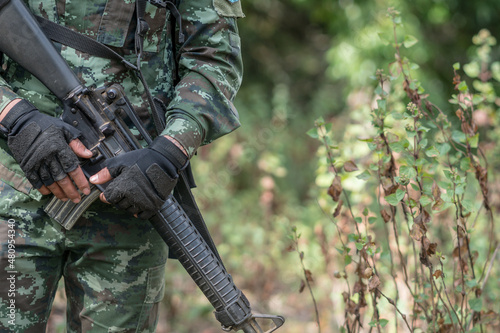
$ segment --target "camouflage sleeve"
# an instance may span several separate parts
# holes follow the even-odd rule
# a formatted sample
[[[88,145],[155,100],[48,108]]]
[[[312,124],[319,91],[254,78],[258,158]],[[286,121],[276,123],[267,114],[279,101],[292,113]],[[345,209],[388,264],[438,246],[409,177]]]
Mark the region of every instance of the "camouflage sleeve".
[[[0,114],[1,114],[5,107],[13,100],[20,97],[15,94],[5,80],[0,75]]]
[[[185,36],[185,43],[177,46],[177,55],[180,80],[176,87],[174,98],[168,107],[167,116],[167,127],[162,134],[171,136],[178,140],[186,149],[191,156],[200,145],[207,144],[220,137],[234,130],[240,126],[238,114],[234,106],[233,101],[242,81],[243,68],[241,56],[240,41],[236,20],[243,15],[240,2],[231,0],[200,0],[198,1],[182,1],[179,7]]]

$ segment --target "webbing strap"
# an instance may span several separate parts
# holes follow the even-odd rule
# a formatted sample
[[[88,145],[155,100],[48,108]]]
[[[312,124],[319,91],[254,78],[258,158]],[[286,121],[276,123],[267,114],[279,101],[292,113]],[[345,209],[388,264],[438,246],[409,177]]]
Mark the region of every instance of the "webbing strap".
[[[147,23],[144,19],[145,9],[148,0],[136,0],[136,18],[135,49],[137,57],[137,61],[136,66],[137,68],[136,73],[142,84],[146,92],[148,102],[152,111],[153,121],[155,125],[158,136],[162,132],[165,127],[165,117],[161,114],[154,101],[146,81],[141,71],[141,60],[143,51],[143,47],[144,37],[149,27]]]
[[[42,30],[48,38],[54,41],[68,46],[75,49],[98,57],[116,60],[124,64],[128,68],[136,71],[137,67],[128,61],[122,56],[107,46],[87,36],[72,30],[68,28],[53,22],[40,16],[35,16]]]

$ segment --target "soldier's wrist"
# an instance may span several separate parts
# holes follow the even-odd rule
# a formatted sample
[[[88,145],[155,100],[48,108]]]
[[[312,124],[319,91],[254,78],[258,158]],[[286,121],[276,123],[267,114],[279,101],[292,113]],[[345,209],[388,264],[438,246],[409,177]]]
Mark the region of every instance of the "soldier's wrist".
[[[186,118],[182,117],[173,117],[168,120],[165,130],[160,134],[168,138],[169,137],[176,141],[183,149],[181,149],[188,157],[192,157],[196,152],[196,151],[201,144],[203,136],[199,126],[196,122]]]
[[[189,158],[189,155],[185,148],[180,144],[180,142],[171,136],[169,135],[162,135],[171,142],[178,148],[179,148],[184,155]]]
[[[178,171],[182,170],[186,167],[189,162],[189,158],[187,154],[180,149],[173,141],[164,136],[158,136],[149,147],[151,149],[159,153],[164,157],[170,161]]]
[[[5,107],[1,114],[0,121],[0,135],[5,138],[8,136],[16,125],[18,123],[22,124],[23,118],[30,113],[38,110],[32,104],[25,100],[19,99],[14,100]]]
[[[18,98],[9,102],[0,112],[0,121],[1,123],[4,118],[9,112],[17,103],[21,101],[22,100]]]

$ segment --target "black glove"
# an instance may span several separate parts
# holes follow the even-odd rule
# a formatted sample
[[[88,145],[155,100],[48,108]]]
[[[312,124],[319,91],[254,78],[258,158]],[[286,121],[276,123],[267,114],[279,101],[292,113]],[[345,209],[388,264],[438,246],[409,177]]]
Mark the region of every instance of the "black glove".
[[[44,185],[48,186],[66,177],[67,173],[76,169],[80,165],[77,157],[67,144],[82,134],[75,128],[65,123],[61,120],[41,113],[28,101],[22,100],[13,106],[1,122],[3,134],[8,137],[8,145],[14,157],[33,186],[38,189]]]
[[[160,136],[147,148],[128,152],[108,160],[104,163],[113,179],[106,188],[103,194],[106,200],[120,209],[125,210],[143,219],[148,219],[156,214],[174,188],[179,176],[179,172],[188,165],[188,157],[167,138]]]

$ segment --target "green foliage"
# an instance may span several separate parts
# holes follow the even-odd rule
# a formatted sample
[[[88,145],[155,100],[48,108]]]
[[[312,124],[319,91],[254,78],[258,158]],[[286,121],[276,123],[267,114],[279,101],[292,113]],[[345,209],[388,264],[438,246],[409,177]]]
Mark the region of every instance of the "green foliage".
[[[438,246],[431,260],[435,277],[441,270],[452,302],[466,292],[465,308],[472,309],[476,288],[483,288],[481,322],[497,324],[489,311],[500,296],[497,287],[500,275],[494,264],[483,287],[490,261],[488,236],[496,233],[485,227],[485,212],[475,178],[474,158],[468,157],[467,144],[484,165],[479,149],[488,157],[489,205],[497,210],[497,177],[494,171],[500,164],[497,106],[500,49],[492,43],[491,36],[500,36],[497,14],[500,9],[500,1],[427,0],[402,1],[242,0],[246,17],[239,22],[245,68],[244,82],[235,102],[243,125],[238,131],[201,149],[193,162],[198,188],[194,191],[226,266],[257,312],[283,314],[287,320],[282,332],[297,333],[313,331],[316,320],[315,307],[302,282],[307,280],[294,247],[292,225],[300,236],[297,240],[310,280],[323,332],[346,332],[344,312],[361,309],[364,331],[403,332],[404,323],[391,301],[407,316],[409,323],[425,321],[423,312],[412,318],[414,303],[426,305],[433,300],[443,317],[429,325],[429,332],[443,323],[458,324],[464,314],[459,307],[446,309],[437,298],[431,298],[430,283],[414,283],[421,287],[409,302],[396,295],[395,279],[402,294],[407,294],[403,272],[392,278],[391,265],[400,270],[400,257],[394,246],[396,225],[403,258],[408,268],[409,284],[413,282],[420,245],[410,237],[425,233],[415,226],[413,214],[402,215],[402,204],[412,209],[417,218],[420,205],[433,217],[424,236]],[[218,324],[207,308],[206,300],[174,260],[168,264],[167,294],[164,302],[167,332],[220,332]],[[459,261],[453,254],[459,231],[470,238],[476,277],[464,279],[464,285],[448,283],[457,273],[448,269]],[[424,116],[416,127],[401,80],[404,75],[410,76],[408,87],[442,107],[434,119],[447,136]],[[381,167],[391,165],[391,155],[381,151],[380,133],[385,133],[397,168],[404,167],[407,180],[396,172],[394,196],[405,194],[395,206],[383,202],[385,194],[378,179]],[[459,97],[467,94],[452,85],[453,64],[470,92],[478,129],[474,136],[465,134],[455,111],[461,107],[468,118],[472,109]],[[365,286],[374,288],[378,282],[370,275],[369,268],[358,270],[364,252],[372,267],[373,276],[380,276],[378,288],[390,299],[377,297],[377,306],[373,307],[372,291],[367,290],[363,297],[353,291]],[[466,230],[448,219],[457,204],[467,215]],[[386,114],[382,126],[372,124],[374,108]],[[390,2],[402,15],[387,19],[387,7]],[[486,56],[491,78],[483,81],[481,73]],[[482,27],[491,31],[490,37],[475,37],[471,48],[471,41]],[[403,68],[395,57],[395,42],[400,45]],[[332,192],[340,199],[335,203],[326,191],[336,180]],[[444,156],[451,157],[447,166],[435,161]],[[442,276],[434,280],[440,290],[444,290]],[[307,134],[313,123],[321,117],[317,127]],[[397,23],[397,41],[393,34],[393,23]],[[420,150],[417,158],[412,158],[415,147]],[[391,216],[391,209],[396,209],[399,215]],[[413,244],[417,255],[415,265]]]
[[[379,330],[391,321],[396,332],[400,324],[410,331],[417,329],[427,332],[493,330],[496,324],[483,321],[484,317],[499,316],[495,298],[500,297],[500,292],[494,282],[489,281],[490,274],[499,275],[498,267],[493,265],[499,247],[494,214],[489,195],[492,183],[488,181],[488,159],[497,149],[497,131],[486,132],[477,122],[477,115],[486,112],[492,123],[498,123],[498,81],[493,74],[497,66],[491,57],[496,41],[487,30],[482,30],[473,38],[477,55],[462,68],[473,79],[474,93],[460,74],[460,64],[452,65],[455,72],[453,81],[455,92],[449,102],[456,118],[450,122],[451,113],[430,102],[433,95],[426,94],[416,72],[420,67],[403,55],[403,50],[414,46],[418,40],[408,35],[399,39],[398,31],[403,30],[400,12],[389,8],[389,16],[393,24],[395,59],[389,66],[389,75],[382,70],[376,70],[376,83],[370,115],[372,129],[360,141],[366,143],[369,150],[358,158],[366,170],[360,172],[353,161],[337,163],[355,141],[344,141],[336,145],[333,139],[330,124],[320,117],[308,134],[322,143],[317,183],[321,184],[325,174],[332,174],[333,180],[326,191],[332,201],[324,199],[320,204],[325,211],[333,211],[334,224],[338,232],[336,239],[344,244],[337,262],[343,262],[344,270],[340,276],[348,283],[343,293],[345,316],[342,327],[351,332],[360,332],[366,319],[370,326]],[[381,319],[379,315],[387,310],[384,300],[394,308],[392,319]],[[365,183],[358,187],[348,183],[355,180],[349,173],[357,170],[356,179]],[[342,199],[348,203],[344,209]],[[352,289],[348,280],[356,286]],[[350,185],[351,191],[344,190]],[[368,304],[369,293],[372,301]]]

